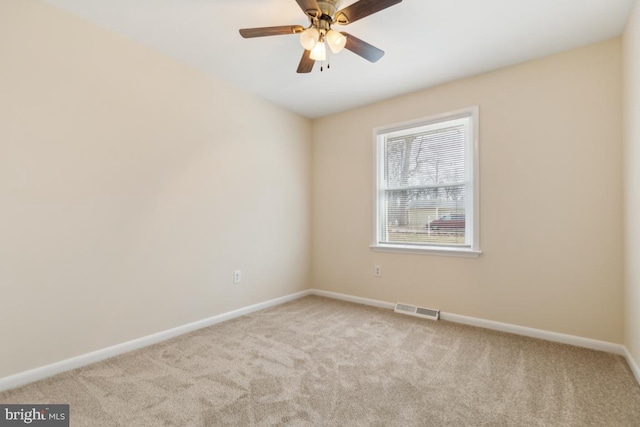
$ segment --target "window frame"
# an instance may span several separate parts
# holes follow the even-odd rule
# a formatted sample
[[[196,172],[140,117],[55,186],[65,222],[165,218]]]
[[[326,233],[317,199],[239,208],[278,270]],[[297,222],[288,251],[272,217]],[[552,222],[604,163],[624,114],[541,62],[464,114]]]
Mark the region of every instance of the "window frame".
[[[480,249],[480,237],[479,164],[479,106],[473,106],[467,108],[376,128],[373,129],[373,226],[372,241],[370,248],[375,251],[388,252],[413,253],[432,255],[476,258],[482,253]],[[465,144],[465,168],[471,168],[465,171],[465,175],[471,178],[472,182],[466,188],[471,194],[471,200],[466,203],[467,207],[465,211],[466,218],[470,218],[467,231],[470,235],[470,244],[465,246],[441,246],[433,244],[416,244],[380,243],[381,220],[380,203],[384,189],[381,189],[384,177],[384,157],[385,135],[392,133],[401,133],[419,127],[433,125],[462,118],[469,118],[471,133]]]

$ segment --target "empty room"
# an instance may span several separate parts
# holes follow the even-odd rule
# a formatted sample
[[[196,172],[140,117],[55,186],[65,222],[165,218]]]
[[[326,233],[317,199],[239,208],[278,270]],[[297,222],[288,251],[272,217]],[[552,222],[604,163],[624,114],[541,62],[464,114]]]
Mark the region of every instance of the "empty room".
[[[0,425],[149,426],[640,426],[640,45],[640,2],[633,0],[0,0]]]

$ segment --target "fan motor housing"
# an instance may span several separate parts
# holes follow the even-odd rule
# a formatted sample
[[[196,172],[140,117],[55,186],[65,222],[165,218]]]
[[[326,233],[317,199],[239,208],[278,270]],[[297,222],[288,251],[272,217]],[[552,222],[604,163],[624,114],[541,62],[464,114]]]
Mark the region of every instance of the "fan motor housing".
[[[321,11],[323,15],[326,15],[330,17],[333,17],[335,13],[338,9],[340,2],[340,0],[320,0],[316,2]]]

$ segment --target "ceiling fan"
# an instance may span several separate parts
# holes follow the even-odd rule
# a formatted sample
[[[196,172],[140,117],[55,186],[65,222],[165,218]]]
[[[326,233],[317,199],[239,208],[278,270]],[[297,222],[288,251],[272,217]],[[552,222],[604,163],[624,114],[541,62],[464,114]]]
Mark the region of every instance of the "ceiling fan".
[[[371,62],[376,62],[384,55],[383,51],[345,32],[338,32],[331,29],[331,25],[347,25],[351,23],[401,2],[403,0],[360,0],[343,9],[338,10],[340,0],[295,0],[311,22],[306,29],[302,26],[298,25],[281,26],[241,29],[239,31],[242,37],[249,38],[268,36],[294,34],[300,34],[300,41],[305,50],[297,70],[298,73],[309,73],[313,68],[315,61],[325,61],[327,44],[333,53],[339,53],[344,47]]]

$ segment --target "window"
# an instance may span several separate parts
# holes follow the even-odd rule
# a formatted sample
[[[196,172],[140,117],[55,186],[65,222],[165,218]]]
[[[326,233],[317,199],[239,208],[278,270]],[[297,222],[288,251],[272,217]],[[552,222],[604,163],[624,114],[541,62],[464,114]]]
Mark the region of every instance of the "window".
[[[373,250],[381,250],[434,253],[440,255],[479,256],[478,161],[478,107],[467,109],[442,115],[375,129],[375,213]]]

